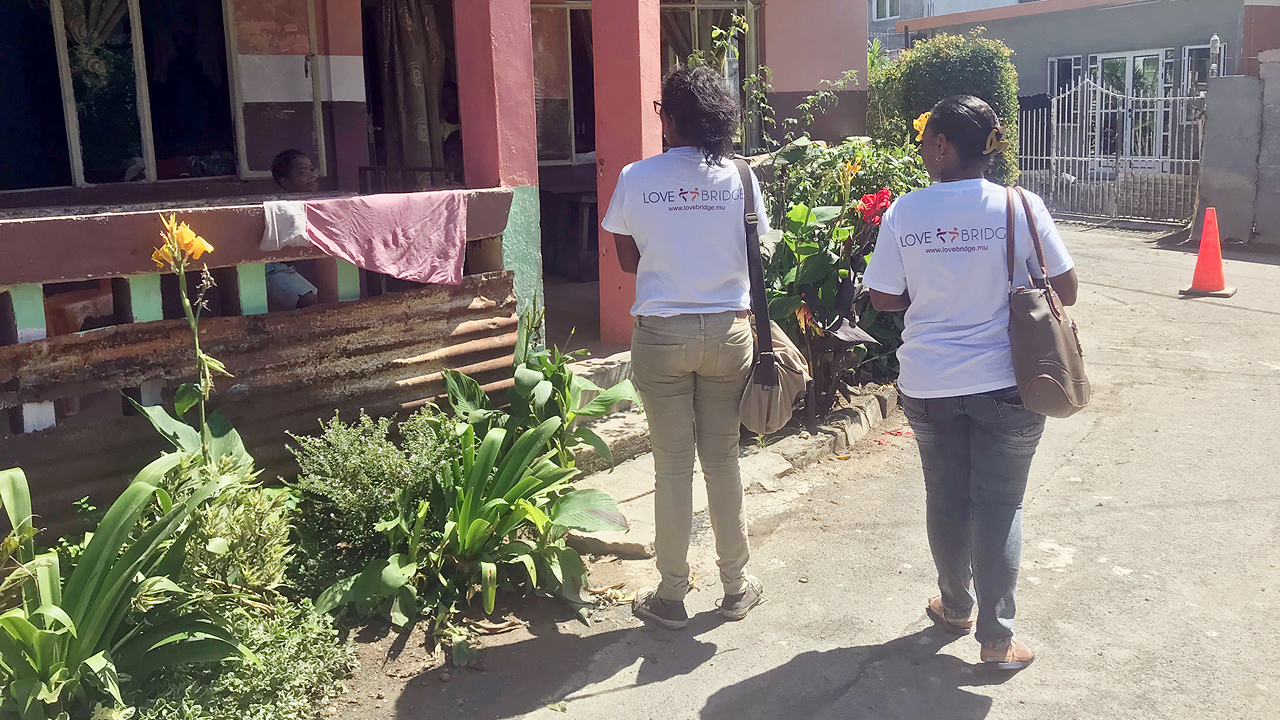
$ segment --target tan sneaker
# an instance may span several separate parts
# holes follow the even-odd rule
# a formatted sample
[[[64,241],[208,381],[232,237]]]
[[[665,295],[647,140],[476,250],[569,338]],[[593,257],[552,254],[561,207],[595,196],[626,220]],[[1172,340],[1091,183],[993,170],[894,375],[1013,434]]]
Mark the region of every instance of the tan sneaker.
[[[985,666],[993,669],[1014,671],[1024,669],[1034,661],[1036,654],[1032,648],[1016,638],[1012,638],[1009,645],[997,648],[990,648],[983,646],[981,650],[981,659]]]
[[[948,613],[942,605],[941,595],[929,599],[927,606],[927,613],[935,623],[958,635],[966,635],[971,632],[974,625],[974,617],[959,618]]]

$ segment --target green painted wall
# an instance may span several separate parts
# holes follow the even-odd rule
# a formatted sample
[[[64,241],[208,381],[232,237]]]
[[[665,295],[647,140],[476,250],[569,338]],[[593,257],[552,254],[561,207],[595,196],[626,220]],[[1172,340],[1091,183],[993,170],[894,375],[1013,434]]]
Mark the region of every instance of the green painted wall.
[[[160,275],[150,275],[131,276],[127,279],[129,292],[130,312],[134,322],[145,322],[156,321],[164,319]]]
[[[14,286],[9,289],[18,336],[18,343],[46,338],[46,322],[43,289],[41,284],[34,283]]]
[[[265,275],[266,264],[236,266],[237,278],[241,315],[254,315],[268,313],[268,305]]]
[[[514,284],[519,309],[522,313],[536,297],[538,304],[543,303],[541,242],[540,235],[540,207],[539,192],[537,186],[521,186],[513,189],[513,198],[507,226],[503,234],[502,245],[503,268],[515,272]]]

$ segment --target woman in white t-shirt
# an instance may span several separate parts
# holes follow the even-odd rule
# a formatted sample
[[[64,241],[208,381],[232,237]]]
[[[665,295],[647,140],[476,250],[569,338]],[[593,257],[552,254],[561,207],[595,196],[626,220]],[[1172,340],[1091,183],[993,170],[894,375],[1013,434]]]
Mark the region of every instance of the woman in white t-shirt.
[[[683,601],[689,587],[688,550],[692,519],[692,481],[696,448],[703,469],[725,598],[719,604],[719,614],[737,621],[762,601],[760,581],[745,574],[749,550],[738,461],[739,406],[752,361],[753,339],[748,319],[750,304],[742,180],[732,163],[727,163],[740,121],[740,109],[723,78],[705,66],[679,68],[664,81],[661,102],[655,103],[670,151],[624,167],[601,227],[614,234],[621,269],[637,275],[631,372],[648,417],[655,469],[656,563],[662,579],[657,589],[639,593],[632,608],[638,616],[674,630],[685,626],[689,618]],[[757,183],[753,180],[756,207],[764,207]],[[759,225],[761,234],[770,230],[762,212]]]
[[[1046,418],[1024,408],[1017,390],[1009,339],[1009,289],[1006,236],[1008,198],[1006,189],[983,179],[994,154],[1005,148],[1005,133],[988,103],[963,94],[940,102],[927,118],[920,136],[922,157],[935,185],[903,196],[887,211],[864,281],[877,310],[906,311],[899,384],[904,411],[917,437],[927,489],[927,529],[942,594],[928,601],[928,614],[941,626],[966,635],[975,625],[983,662],[1000,669],[1019,670],[1034,660],[1035,651],[1013,635],[1014,597],[1022,544],[1022,502],[1032,461]],[[1066,306],[1075,303],[1078,285],[1070,258],[1042,200],[1031,195],[1032,218],[1015,204],[1015,283],[1028,287],[1030,273],[1039,276],[1027,222],[1035,222],[1041,235],[1050,282]]]

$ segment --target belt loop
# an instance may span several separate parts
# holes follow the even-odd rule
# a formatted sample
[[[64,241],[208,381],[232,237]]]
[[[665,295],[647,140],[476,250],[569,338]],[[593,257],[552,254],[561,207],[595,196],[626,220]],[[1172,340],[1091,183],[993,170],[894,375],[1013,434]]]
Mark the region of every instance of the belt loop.
[[[699,314],[698,316],[699,318],[700,330],[705,330],[707,326],[707,321],[706,323],[707,318],[706,314]]]
[[[644,328],[643,317],[637,315],[635,318],[635,323],[636,327]]]

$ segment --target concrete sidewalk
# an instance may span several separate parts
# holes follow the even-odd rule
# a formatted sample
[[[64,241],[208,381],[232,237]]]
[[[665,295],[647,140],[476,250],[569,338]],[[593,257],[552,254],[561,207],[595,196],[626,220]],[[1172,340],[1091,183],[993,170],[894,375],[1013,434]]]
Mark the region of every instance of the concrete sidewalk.
[[[1280,440],[1280,271],[1275,256],[1227,262],[1227,278],[1240,292],[1230,300],[1184,300],[1176,292],[1189,283],[1195,258],[1122,235],[1067,230],[1064,235],[1078,265],[1083,291],[1076,311],[1096,392],[1093,407],[1069,420],[1050,422],[1027,492],[1024,558],[1018,598],[1018,632],[1040,650],[1038,663],[1015,677],[983,671],[973,639],[956,640],[931,628],[922,610],[936,583],[925,536],[920,462],[911,438],[889,435],[884,446],[864,440],[850,460],[829,460],[785,477],[783,492],[748,496],[754,552],[751,571],[763,578],[769,600],[742,623],[722,623],[712,611],[719,594],[710,529],[699,525],[691,560],[698,576],[688,604],[695,617],[684,633],[639,625],[624,606],[598,612],[586,628],[550,603],[528,607],[530,630],[489,639],[484,672],[455,670],[446,684],[435,670],[414,679],[388,710],[349,717],[730,720],[811,718],[1088,719],[1265,720],[1280,713],[1280,493],[1276,458]],[[657,580],[649,560],[617,561],[593,567],[597,584],[615,578]]]

